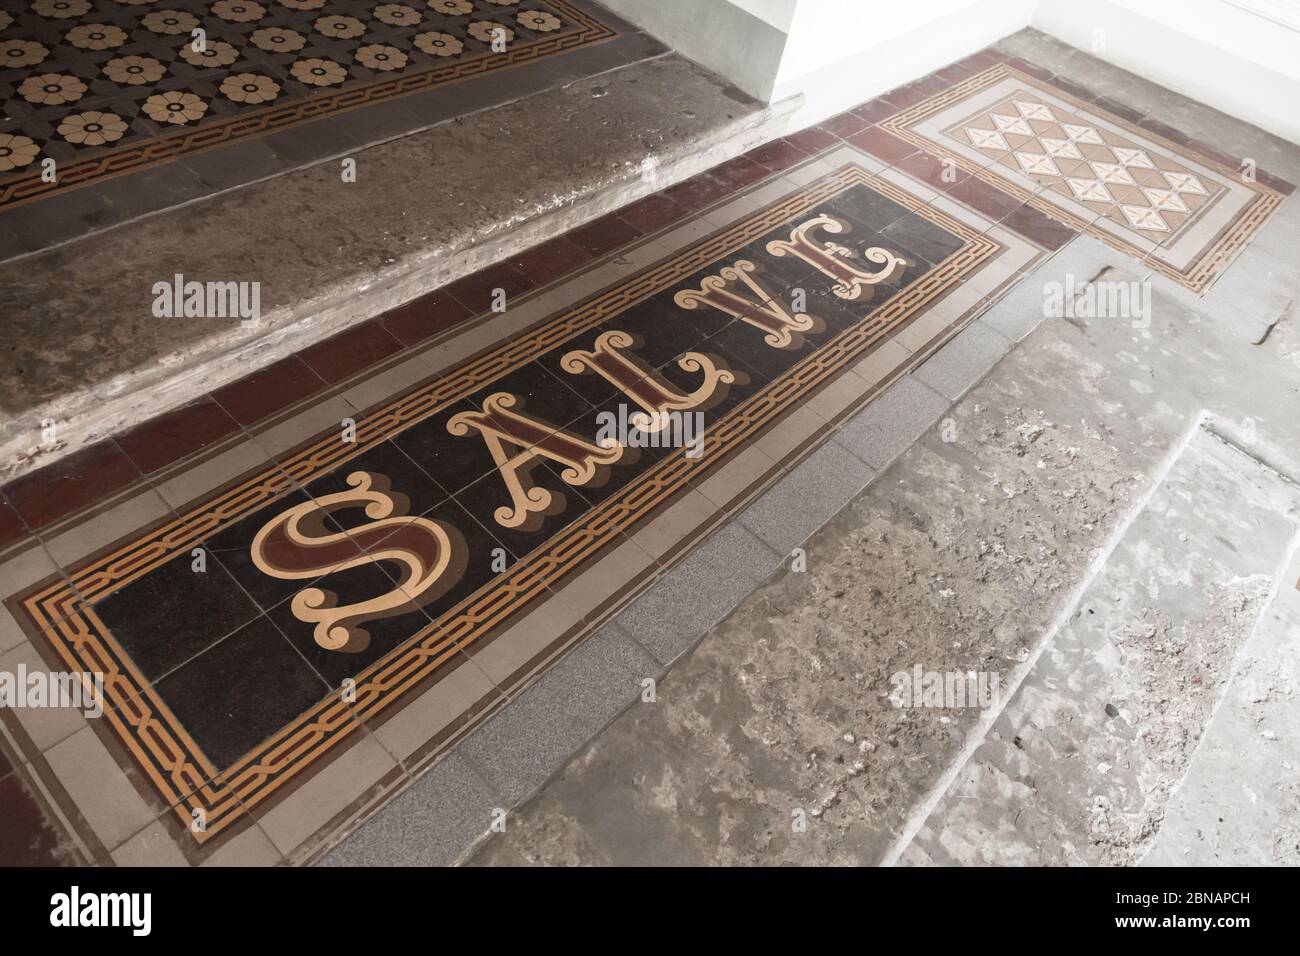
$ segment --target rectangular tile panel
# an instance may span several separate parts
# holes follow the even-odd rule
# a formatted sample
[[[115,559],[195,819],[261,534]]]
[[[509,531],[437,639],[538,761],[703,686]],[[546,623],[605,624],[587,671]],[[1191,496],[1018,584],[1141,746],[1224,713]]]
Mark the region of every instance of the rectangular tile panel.
[[[293,448],[270,443],[320,427],[323,401],[255,434],[277,463],[226,481],[176,510],[6,601],[34,645],[63,669],[105,673],[109,706],[104,720],[126,772],[145,783],[187,852],[217,844],[255,819],[275,822],[325,778],[319,771],[370,738],[401,740],[397,759],[412,767],[431,758],[685,553],[700,535],[800,461],[836,424],[953,334],[1040,255],[1038,250],[965,209],[927,204],[906,177],[882,178],[874,161],[847,147],[711,211],[712,230],[688,224],[623,255],[620,261],[651,263],[629,274],[617,265],[613,285],[547,315],[525,300],[415,357],[435,374]],[[657,410],[700,415],[696,446],[659,441]],[[423,745],[392,719],[415,703],[437,716]],[[350,802],[383,791],[393,772],[376,764],[374,781],[347,789]],[[481,342],[448,368],[438,360],[466,337]]]
[[[354,127],[301,135],[282,147],[291,158],[316,159],[362,145],[387,128],[391,134],[419,127],[419,117],[377,106],[396,99],[539,60],[612,38],[617,31],[569,0],[434,0],[416,3],[342,3],[337,0],[175,0],[163,5],[135,0],[39,0],[11,13],[0,11],[0,99],[4,100],[6,123],[0,131],[0,210],[179,158],[239,143],[361,108],[372,118]],[[246,150],[227,163],[252,164],[257,158]],[[57,163],[57,177],[47,176],[47,161]]]
[[[1074,228],[1082,230],[1139,259],[1194,291],[1204,291],[1267,219],[1283,198],[1277,190],[1215,163],[1010,66],[1000,64],[882,121],[880,126],[917,147],[950,160],[956,166]]]

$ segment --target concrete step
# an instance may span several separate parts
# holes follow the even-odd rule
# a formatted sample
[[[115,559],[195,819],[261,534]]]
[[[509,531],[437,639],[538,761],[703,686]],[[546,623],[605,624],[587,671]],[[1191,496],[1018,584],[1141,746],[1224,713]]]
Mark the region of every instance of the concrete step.
[[[356,182],[344,182],[338,158],[163,212],[33,255],[0,264],[0,308],[9,335],[0,360],[0,478],[8,480],[171,409],[352,326],[783,135],[796,103],[761,105],[679,55],[663,54],[356,152]],[[155,316],[156,285],[173,283],[179,274],[185,281],[257,283],[257,320]]]

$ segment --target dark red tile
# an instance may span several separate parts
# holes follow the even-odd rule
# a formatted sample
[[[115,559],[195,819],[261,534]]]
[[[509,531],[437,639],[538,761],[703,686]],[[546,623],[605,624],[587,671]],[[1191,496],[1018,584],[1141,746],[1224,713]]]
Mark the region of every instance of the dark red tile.
[[[938,70],[934,71],[934,75],[951,84],[959,83],[973,76],[977,71],[957,61]]]
[[[1060,75],[1053,75],[1049,82],[1052,86],[1073,97],[1084,102],[1092,102],[1095,98],[1093,91]]]
[[[1295,186],[1291,183],[1287,181],[1261,170],[1256,170],[1256,177],[1257,181],[1285,195],[1290,195],[1294,192]]]
[[[299,353],[299,357],[327,384],[339,381],[402,349],[402,344],[377,320],[371,320],[347,330]]]
[[[106,441],[77,452],[48,466],[14,481],[4,489],[4,495],[31,529],[36,530],[81,509],[142,478],[138,469],[113,441]]]
[[[820,124],[820,128],[840,138],[845,139],[868,128],[874,122],[866,119],[853,112],[846,112],[833,117]]]
[[[442,289],[417,299],[386,314],[381,320],[387,330],[405,345],[413,345],[437,333],[454,326],[473,314],[471,310]]]
[[[949,187],[947,192],[950,197],[971,207],[994,221],[1000,221],[1022,205],[1022,201],[972,176]]]
[[[850,138],[849,143],[893,164],[918,151],[912,145],[877,127],[872,127]]]
[[[1050,250],[1056,250],[1077,235],[1077,231],[1050,217],[1028,205],[1023,205],[1001,220],[1004,226],[1026,237]]]
[[[1094,104],[1112,114],[1131,123],[1136,124],[1144,117],[1143,113],[1123,103],[1104,96],[1099,96],[1093,99]]]
[[[497,289],[503,290],[508,303],[509,298],[527,291],[533,287],[533,283],[517,270],[507,263],[498,263],[456,281],[445,287],[445,291],[471,310],[475,315],[485,312],[493,306]]]
[[[969,70],[972,74],[976,74],[1005,61],[1006,57],[998,51],[990,50],[979,51],[958,61],[954,65]]]
[[[295,355],[213,392],[212,396],[240,425],[250,425],[322,389],[325,383]]]
[[[897,88],[886,93],[880,98],[892,106],[897,111],[908,109],[927,98],[927,95],[910,84],[905,86]]]
[[[5,546],[27,535],[28,531],[18,514],[6,500],[0,497],[0,549]]]
[[[618,210],[619,217],[644,234],[656,231],[683,219],[688,214],[687,210],[662,193],[658,193],[642,199]]]
[[[730,193],[731,189],[707,173],[701,173],[663,191],[670,199],[692,212],[698,211]]]
[[[949,81],[936,75],[931,75],[885,93],[880,99],[900,109],[905,109],[915,105],[932,96],[945,91],[953,84]]]
[[[720,165],[710,170],[711,175],[717,180],[727,186],[732,190],[738,190],[748,186],[770,175],[770,171],[765,167],[743,156],[739,156]]]
[[[780,171],[786,169],[807,158],[808,154],[797,146],[787,138],[782,138],[765,144],[752,150],[746,155],[752,160],[772,171]]]
[[[1053,74],[1049,71],[1025,60],[1018,57],[1009,57],[1005,62],[1010,66],[1022,72],[1042,80],[1047,81],[1051,79]]]
[[[562,236],[529,249],[511,260],[510,265],[532,283],[534,287],[545,285],[591,261],[592,255],[566,237]]]
[[[129,431],[117,439],[119,446],[141,471],[148,474],[179,460],[237,431],[240,426],[223,408],[209,397],[154,419]]]
[[[567,234],[567,238],[594,257],[604,255],[632,242],[642,234],[638,229],[615,214],[602,217]]]
[[[15,773],[0,780],[0,867],[57,866],[72,862],[60,849],[62,841],[58,832],[45,817],[39,805]]]
[[[837,145],[840,140],[835,135],[823,129],[816,127],[811,127],[797,133],[784,137],[797,148],[810,155],[814,155],[830,147]]]
[[[1191,139],[1184,145],[1205,158],[1233,170],[1239,170],[1240,162],[1238,158],[1224,152],[1202,141]]]
[[[969,174],[952,163],[946,165],[942,159],[924,152],[917,152],[898,161],[895,165],[912,176],[942,191],[947,191],[968,178]]]
[[[1186,145],[1191,141],[1190,137],[1180,131],[1147,115],[1137,124],[1142,128],[1150,131],[1170,141],[1180,145]]]
[[[875,123],[897,112],[897,108],[882,98],[878,98],[866,102],[855,108],[852,113],[871,124]]]

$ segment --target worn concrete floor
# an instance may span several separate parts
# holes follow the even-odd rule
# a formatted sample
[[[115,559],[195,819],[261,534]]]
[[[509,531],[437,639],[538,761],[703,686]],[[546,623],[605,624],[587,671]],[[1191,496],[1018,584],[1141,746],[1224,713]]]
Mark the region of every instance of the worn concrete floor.
[[[1209,295],[1199,299],[1083,236],[1069,244],[978,322],[1022,341],[1000,361],[971,348],[932,359],[965,369],[924,367],[899,386],[890,412],[904,452],[807,544],[804,571],[792,560],[660,681],[653,699],[626,710],[481,846],[472,864],[982,864],[1300,863],[1296,820],[1300,727],[1300,484],[1300,308],[1295,304],[1300,213],[1290,201]],[[1149,318],[1089,315],[1041,320],[1046,284],[1070,277],[1076,284],[1138,281],[1149,294]],[[897,707],[893,676],[920,670],[997,675],[1000,693],[986,708]],[[1300,168],[1300,152],[1207,111],[1181,107],[1200,128],[1247,138],[1287,176]],[[930,389],[961,371],[972,381],[993,368],[964,396]]]
[[[724,86],[715,76],[674,54],[664,53],[356,152],[356,182],[343,182],[337,162],[325,162],[252,184],[0,265],[0,308],[6,317],[9,347],[0,352],[0,476],[8,480],[180,405],[328,336],[733,157],[780,133],[789,108],[763,106]],[[188,317],[161,322],[151,312],[153,285],[177,276],[259,282],[260,317],[248,323]],[[303,229],[303,209],[317,210],[310,229]]]

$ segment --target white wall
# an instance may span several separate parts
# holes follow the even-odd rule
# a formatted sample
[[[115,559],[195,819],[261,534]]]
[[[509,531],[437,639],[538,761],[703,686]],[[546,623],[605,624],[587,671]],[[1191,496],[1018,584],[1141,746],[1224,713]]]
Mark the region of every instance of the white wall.
[[[1035,0],[912,0],[893,4],[848,0],[799,0],[774,85],[774,99],[802,93],[806,100],[792,124],[796,127],[815,123],[967,55],[1027,26]]]
[[[610,9],[691,59],[724,77],[748,94],[763,101],[771,100],[790,24],[800,0],[600,0]]]
[[[1241,0],[1241,4],[1216,0],[1039,0],[1032,20],[1033,26],[1091,54],[1296,143],[1300,141],[1300,31],[1242,8],[1251,5],[1279,11],[1285,18],[1289,6],[1284,0]],[[1094,39],[1099,37],[1105,45],[1095,48]]]
[[[1031,25],[1067,43],[1294,142],[1300,142],[1300,31],[1277,21],[1300,16],[1300,0],[906,0],[897,4],[873,0],[602,0],[613,10],[759,99],[770,101],[803,96],[789,128],[805,127],[927,73]],[[1273,20],[1249,11],[1252,6],[1273,11]],[[1105,40],[1104,48],[1093,48],[1098,29]]]

